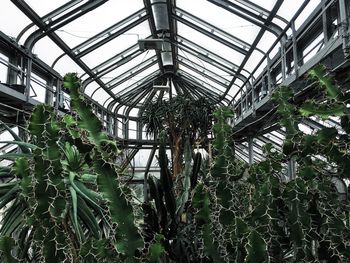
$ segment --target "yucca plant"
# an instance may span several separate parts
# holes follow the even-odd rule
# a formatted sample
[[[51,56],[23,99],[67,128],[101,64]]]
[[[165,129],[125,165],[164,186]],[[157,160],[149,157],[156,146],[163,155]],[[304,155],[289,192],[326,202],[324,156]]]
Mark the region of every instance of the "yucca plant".
[[[188,138],[185,144],[183,177],[181,175],[183,185],[182,190],[176,195],[174,188],[173,177],[169,168],[169,161],[166,154],[166,134],[164,131],[160,133],[159,164],[161,170],[159,179],[153,176],[149,178],[148,183],[150,191],[150,197],[144,205],[145,221],[145,236],[150,244],[150,254],[151,262],[181,262],[185,263],[194,262],[197,257],[197,245],[195,239],[193,225],[194,225],[193,216],[191,209],[191,191],[197,184],[199,169],[201,161],[201,154],[197,153],[194,158],[192,164],[192,148]],[[156,258],[155,248],[158,248],[158,253]]]

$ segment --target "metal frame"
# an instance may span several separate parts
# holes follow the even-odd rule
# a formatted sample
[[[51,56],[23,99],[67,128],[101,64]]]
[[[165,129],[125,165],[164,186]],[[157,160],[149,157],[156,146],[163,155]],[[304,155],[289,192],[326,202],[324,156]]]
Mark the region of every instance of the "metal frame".
[[[157,31],[151,0],[144,0],[144,7],[78,45],[72,48],[60,38],[56,31],[74,20],[106,3],[107,0],[86,1],[72,0],[41,17],[23,0],[11,0],[32,22],[22,30],[15,42],[0,32],[0,51],[8,56],[9,61],[5,63],[8,69],[7,85],[18,84],[25,86],[25,93],[19,94],[10,89],[7,96],[15,101],[24,101],[29,108],[38,102],[31,98],[31,87],[38,82],[46,91],[45,102],[54,106],[58,110],[63,110],[60,100],[65,93],[61,90],[62,76],[53,69],[60,59],[67,56],[85,72],[83,77],[83,91],[93,82],[97,83],[97,88],[92,91],[92,98],[87,98],[101,115],[106,117],[106,121],[113,124],[111,136],[116,136],[115,132],[118,127],[118,118],[124,120],[123,128],[125,136],[122,141],[136,148],[144,142],[149,145],[142,137],[142,126],[138,121],[140,115],[149,102],[155,99],[171,98],[175,93],[182,94],[195,98],[204,97],[219,105],[229,105],[242,114],[236,116],[234,130],[243,133],[248,129],[256,139],[264,142],[273,141],[266,137],[265,132],[279,129],[272,111],[266,112],[267,107],[272,109],[270,95],[275,85],[282,84],[299,86],[300,76],[316,63],[323,62],[329,63],[331,68],[349,67],[350,46],[349,5],[345,0],[323,0],[296,31],[295,24],[296,20],[310,0],[304,1],[290,22],[276,14],[284,1],[277,0],[271,12],[248,0],[207,0],[216,8],[221,8],[261,28],[252,44],[248,43],[190,13],[177,5],[175,0],[166,0],[166,13],[170,29]],[[145,54],[136,43],[96,66],[91,67],[81,59],[115,38],[147,21],[150,29],[148,38],[165,39],[171,47],[173,65],[170,69],[162,64],[162,50],[155,50],[156,55],[134,66],[108,81],[104,81],[103,77],[124,65]],[[200,44],[186,39],[178,29],[179,22],[244,56],[243,61],[236,64],[204,48]],[[32,54],[32,47],[43,37],[49,37],[64,53],[57,58],[51,67]],[[113,92],[116,87],[157,64],[158,69],[121,91]],[[153,81],[171,78],[172,87],[169,94],[155,92],[152,88]],[[276,35],[276,40],[267,52],[258,49],[258,43],[267,31]],[[321,33],[324,36],[319,45],[316,55],[305,62],[305,51]],[[247,71],[246,64],[256,51],[264,56],[252,71]],[[137,122],[137,139],[128,138],[128,120]],[[100,104],[93,99],[101,88],[110,96]],[[25,41],[24,47],[17,44],[34,26],[39,27]],[[304,124],[315,128],[322,127],[321,123],[311,119]],[[219,86],[215,87],[190,74],[191,71]],[[228,74],[227,78],[207,68],[205,64]],[[133,108],[139,108],[138,116],[129,116]],[[280,47],[280,52],[271,58],[271,52],[276,47]],[[191,61],[185,54],[197,57],[198,61]],[[270,127],[263,131],[268,126],[260,124],[268,119]],[[333,28],[333,20],[337,21],[338,28]],[[7,91],[9,86],[3,85],[3,91]],[[292,31],[292,35],[287,38],[288,31]],[[282,136],[284,131],[277,130]],[[286,24],[283,29],[279,24]],[[255,76],[259,69],[261,74]],[[282,22],[277,24],[274,19]],[[333,37],[336,32],[339,37]],[[261,69],[264,62],[266,67]],[[34,75],[38,76],[40,80],[36,79]]]

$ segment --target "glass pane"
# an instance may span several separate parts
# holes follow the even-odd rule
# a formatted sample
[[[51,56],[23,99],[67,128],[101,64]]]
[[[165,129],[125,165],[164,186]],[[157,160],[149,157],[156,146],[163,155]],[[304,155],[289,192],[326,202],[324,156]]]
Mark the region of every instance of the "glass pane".
[[[184,51],[183,49],[179,48],[179,52],[180,60],[181,62],[181,57],[183,57],[188,61],[193,61],[194,64],[198,64],[204,68],[204,69],[212,72],[216,74],[212,74],[208,72],[206,73],[213,76],[215,76],[217,75],[224,79],[230,81],[232,78],[233,74],[234,73],[230,74],[211,64],[193,55],[188,52]]]
[[[114,70],[104,75],[102,78],[105,82],[107,82],[117,77],[123,73],[138,65],[139,65],[143,62],[155,56],[155,51],[153,50],[149,50],[143,53],[142,53],[128,62],[123,65],[120,66]],[[137,70],[138,68],[134,69]]]
[[[226,46],[215,40],[189,27],[179,22],[178,25],[178,33],[186,38],[207,49],[212,52],[217,54],[229,60],[234,61],[235,64],[239,64],[243,59],[244,55],[236,51],[231,48]]]
[[[263,55],[262,53],[257,51],[258,50],[254,50],[251,55],[246,64],[245,63],[245,67],[248,71],[252,72],[255,69],[257,65],[263,57]]]
[[[282,5],[277,14],[287,20],[291,20],[291,19],[295,14],[302,4],[303,4],[304,0],[285,0]],[[320,3],[320,0],[312,0],[314,1],[309,1],[309,2],[306,7],[302,12],[297,20],[296,27],[297,28],[299,27],[312,12],[316,6]]]
[[[85,72],[71,59],[67,56],[64,56],[58,61],[54,68],[54,69],[62,75],[63,75],[68,72],[74,72],[78,73],[79,76],[82,76]]]
[[[275,0],[263,0],[265,1],[257,0],[250,0],[250,2],[263,8],[269,10],[267,11],[271,11],[277,1]],[[245,1],[239,1],[241,2],[245,2]],[[249,1],[246,1],[246,3],[247,2]],[[295,0],[291,0],[293,1]]]
[[[50,66],[51,66],[58,56],[59,56],[64,52],[48,37],[44,37],[44,38],[38,41],[34,46],[32,52],[33,54],[37,54],[40,59]]]
[[[72,48],[104,30],[108,28],[136,12],[144,7],[142,0],[129,0],[127,4],[122,4],[118,1],[109,1],[88,13],[82,16],[68,24],[58,30],[57,34]]]
[[[232,99],[237,93],[243,82],[241,80],[237,79],[234,84],[234,86],[233,84],[228,92],[228,96],[226,96],[230,99]]]
[[[259,27],[236,15],[230,12],[207,1],[201,0],[194,1],[182,0],[177,0],[177,6],[182,9],[209,23],[230,34],[237,37],[246,42],[251,43],[255,39],[257,34],[260,29]],[[242,30],[244,30],[244,34],[242,34]]]
[[[265,32],[257,45],[258,48],[265,52],[266,52],[270,49],[272,45],[275,41],[276,40],[276,36],[271,33],[272,32],[266,31]],[[277,44],[277,46],[280,46],[280,44]]]
[[[99,89],[99,84],[96,83],[96,82],[92,82],[88,84],[85,89],[84,92],[86,94],[89,96],[91,96],[96,89]]]
[[[17,37],[17,36],[21,31],[24,27],[31,23],[29,19],[10,1],[9,1],[4,0],[0,1],[0,8],[1,12],[0,19],[0,31],[1,31],[8,35],[12,37]],[[46,1],[44,2],[48,2],[50,1]]]
[[[146,167],[151,151],[152,150],[146,149],[142,149],[135,155],[134,159],[135,163],[135,167],[144,168]],[[152,168],[159,167],[158,162],[156,157],[154,157],[152,161],[151,166]]]
[[[208,96],[212,97],[212,98],[216,97],[217,98],[218,96],[223,94],[224,90],[220,90],[220,88],[218,88],[218,85],[214,86],[215,85],[211,85],[210,81],[204,79],[193,71],[187,69],[183,70],[180,68],[178,73],[194,86],[196,86],[199,93],[204,93]]]
[[[100,89],[97,90],[92,97],[92,99],[93,99],[102,105],[110,96],[107,92],[100,88]]]
[[[158,65],[154,65],[152,66],[129,79],[129,80],[124,82],[120,85],[112,89],[112,92],[115,94],[122,93],[122,94],[134,88],[135,88],[135,86],[142,84],[142,81],[141,80],[147,77],[152,75],[153,73],[158,71],[159,69]]]
[[[217,93],[221,93],[225,91],[226,90],[225,87],[222,86],[213,81],[205,76],[202,75],[184,65],[180,64],[179,68],[185,71],[192,76],[197,78],[197,79],[201,81],[201,85],[203,82],[203,84],[205,83],[216,88],[216,90],[212,90]]]
[[[51,1],[35,0],[26,0],[25,2],[41,17],[61,6],[70,1],[70,0]]]
[[[119,53],[129,47],[135,44],[139,39],[144,38],[150,35],[150,30],[148,21],[146,21],[135,27],[123,34],[112,40],[83,57],[82,60],[86,63],[91,67],[94,67],[101,63],[105,61],[109,58]]]

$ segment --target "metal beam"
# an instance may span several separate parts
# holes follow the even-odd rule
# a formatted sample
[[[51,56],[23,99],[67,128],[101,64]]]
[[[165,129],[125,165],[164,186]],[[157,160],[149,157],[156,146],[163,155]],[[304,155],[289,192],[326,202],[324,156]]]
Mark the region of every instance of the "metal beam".
[[[250,49],[241,64],[237,71],[238,73],[239,74],[243,69],[245,65],[249,59],[256,47],[259,42],[264,34],[266,30],[265,28],[261,28],[257,36],[252,44]],[[272,10],[270,14],[266,20],[265,23],[266,26],[270,24],[277,12],[281,6],[283,2],[283,0],[277,0],[277,1]],[[233,83],[236,81],[237,77],[235,76],[231,82],[229,86],[230,87],[232,87]],[[227,90],[223,96],[223,97],[226,96],[229,91],[229,89],[227,89]],[[244,86],[248,81],[242,85],[241,89],[243,89]],[[278,39],[276,41],[278,40],[279,42],[279,38],[283,38],[281,34]],[[269,54],[270,50],[266,53]]]
[[[145,10],[140,10],[140,11],[119,22],[113,26],[105,30],[79,45],[72,49],[72,52],[77,55],[75,57],[80,58],[86,55],[96,49],[109,42],[124,33],[135,27],[148,19],[149,16],[145,14]],[[116,29],[118,29],[115,33],[110,33]],[[140,13],[144,13],[144,15],[140,17]],[[134,19],[138,17],[138,21]],[[99,38],[100,40],[96,42]],[[125,26],[121,28],[121,26]],[[91,44],[94,43],[96,44]]]
[[[278,37],[283,31],[281,27],[274,23],[270,23],[266,25],[265,26],[266,20],[262,15],[262,14],[267,17],[270,15],[270,11],[269,13],[266,9],[261,8],[257,8],[256,4],[255,6],[249,5],[250,7],[256,9],[254,10],[258,12],[258,14],[251,11],[245,8],[244,8],[240,5],[234,3],[227,0],[208,0],[209,2],[222,8],[248,21],[253,24],[262,28],[264,28],[272,33]],[[287,24],[285,19],[281,20]],[[287,38],[286,34],[285,36],[285,40]],[[275,14],[275,18],[277,17]]]
[[[51,33],[48,33],[48,37],[59,47],[80,67],[92,78],[102,87],[104,87],[105,91],[111,96],[114,97],[114,94],[106,89],[105,85],[91,70],[84,62],[77,58],[76,57],[75,55],[66,43],[60,38],[59,38],[57,34],[53,32],[49,32]],[[17,0],[11,0],[15,5],[37,25],[40,29],[45,31],[46,25],[41,19],[28,4],[23,1]],[[117,98],[114,99],[118,100]]]
[[[215,88],[209,84],[204,81],[201,80],[196,77],[191,75],[185,71],[179,69],[178,72],[179,73],[181,77],[185,78],[191,83],[199,90],[203,93],[205,93],[212,97],[211,99],[217,102],[221,101],[220,100],[219,98],[220,95],[212,91],[213,90],[215,90]],[[201,87],[204,86],[205,86],[205,88]]]
[[[50,12],[46,15],[42,17],[42,20],[45,22],[64,12],[68,10],[74,6],[82,2],[81,0],[72,0],[66,3],[54,10]],[[25,27],[18,35],[16,39],[16,42],[19,43],[22,36],[32,27],[36,25],[33,23],[31,23]]]
[[[350,41],[349,22],[349,17],[347,13],[347,8],[345,0],[339,0],[339,8],[340,16],[341,32],[343,39],[343,50],[345,57],[349,57],[350,55]]]
[[[180,69],[179,70],[179,76],[184,79],[185,79],[185,83],[187,84],[187,88],[191,90],[195,90],[201,94],[205,96],[210,100],[216,103],[220,103],[219,96],[218,94],[213,91],[214,87],[204,82],[201,84],[200,80],[197,78]]]
[[[196,28],[194,29],[199,29],[204,30],[202,33],[206,34],[205,31],[211,33],[207,36],[214,38],[212,37],[217,36],[219,35],[220,37],[214,40],[223,40],[228,39],[227,43],[234,43],[232,47],[230,47],[241,53],[245,55],[247,51],[250,47],[250,44],[237,37],[232,35],[221,29],[197,17],[196,16],[185,11],[177,7],[176,9],[175,7],[175,12],[174,16],[176,19],[180,18],[181,22],[191,27],[195,26]],[[226,41],[224,41],[220,43],[226,43]],[[202,27],[197,26],[198,24],[202,26]],[[194,21],[195,23],[190,22],[190,21]],[[185,17],[189,18],[187,19],[183,18]],[[263,53],[260,49],[259,51]]]
[[[212,81],[219,85],[224,89],[226,90],[228,82],[227,84],[223,83],[219,80],[207,74],[202,70],[194,65],[193,66],[186,62],[179,60],[178,59],[179,65],[181,65],[189,69],[204,77],[206,80],[204,81],[207,81],[207,79]],[[215,87],[213,87],[217,92],[222,93],[223,93],[223,91]],[[185,69],[183,68],[181,69],[185,71]],[[219,93],[218,95],[220,95]]]
[[[135,87],[141,88],[148,85],[148,84],[152,83],[155,79],[155,78],[159,76],[159,70],[155,70],[155,71],[149,74],[150,75],[146,77],[141,80],[136,82],[128,87],[117,93],[115,93],[115,95],[120,97],[128,92],[132,91]]]
[[[199,64],[196,62],[192,60],[191,60],[187,57],[181,56],[183,55],[178,55],[178,60],[183,63],[189,65],[191,64],[194,67],[198,69],[207,75],[212,77],[220,81],[221,85],[225,86],[226,89],[226,86],[229,82],[229,80],[227,79],[215,72],[206,68],[205,65],[201,64]]]
[[[129,90],[129,91],[138,86],[141,88],[146,86],[153,82],[153,81],[159,77],[159,71],[157,70],[150,74],[149,76],[145,77],[137,82],[133,84],[125,89]],[[112,110],[113,106],[114,107],[117,102],[125,104],[126,103],[122,102],[114,100],[115,101],[112,101],[108,104],[107,109]],[[118,93],[114,95],[117,96],[121,96],[122,94],[123,93]]]
[[[50,34],[69,23],[103,4],[109,0],[97,0],[93,2],[88,2],[66,13],[61,17],[57,19],[52,21],[49,19],[41,19],[41,22],[46,25],[44,29],[40,28],[32,33],[25,41],[24,45],[31,50],[37,41]],[[36,13],[32,10],[30,19],[36,24],[34,20]]]
[[[95,67],[91,69],[96,75],[96,76],[101,77],[109,73],[115,69],[127,63],[133,59],[137,57],[143,53],[140,49],[139,51],[138,43],[124,50],[116,55],[101,63]],[[83,82],[83,87],[84,87],[89,83],[93,81],[94,80],[89,77]],[[81,77],[83,78],[86,74],[83,74]]]
[[[157,145],[154,145],[148,159],[146,166],[144,175],[145,177],[147,176],[151,166],[153,160],[155,155],[155,153],[157,149]]]
[[[149,19],[148,19],[152,37],[154,38],[158,38],[157,31],[155,25],[155,21],[152,10],[150,0],[145,0],[143,1],[146,9],[149,16]],[[164,74],[164,68],[161,56],[161,52],[158,50],[156,50],[156,53],[158,61],[159,68],[162,74],[163,72]]]
[[[177,44],[179,48],[184,50],[196,56],[200,59],[219,68],[224,71],[230,74],[234,73],[237,77],[243,81],[247,80],[248,78],[242,74],[237,74],[237,70],[239,67],[239,65],[235,64],[228,60],[207,49],[206,49],[199,45],[179,35],[177,38],[178,40]],[[244,69],[241,70],[249,75],[248,76],[252,73]],[[187,43],[188,45],[184,44]]]
[[[122,171],[129,165],[131,161],[135,156],[138,152],[140,148],[141,147],[134,149],[133,149],[130,155],[128,155],[124,162],[121,165],[120,170],[122,170]]]
[[[124,82],[144,71],[148,69],[157,63],[157,59],[156,56],[153,56],[131,68],[118,75],[118,77],[112,79],[106,83],[107,89],[111,90]]]
[[[167,1],[168,6],[169,22],[170,34],[170,38],[169,38],[172,43],[175,43],[178,34],[177,25],[176,21],[172,19],[172,15],[171,15],[173,11],[173,7],[176,7],[176,0],[169,0],[171,1]],[[174,66],[174,72],[176,72],[178,68],[178,65],[176,60],[174,59],[177,57],[178,53],[178,48],[175,44],[172,48],[172,55]]]
[[[119,105],[115,108],[115,112],[119,111],[119,110],[122,106],[126,106],[124,110],[124,113],[125,117],[129,117],[126,115],[127,107],[132,108],[136,108],[137,102],[141,100],[143,96],[147,96],[146,95],[151,89],[150,85],[149,87],[145,86],[146,87],[138,87],[135,89],[131,90],[124,94],[123,95],[121,98],[123,101],[123,103],[119,103]],[[139,100],[135,103],[134,99],[135,99]]]
[[[243,56],[247,55],[248,51],[242,47],[240,47],[225,39],[217,35],[213,34],[214,33],[197,25],[187,20],[180,16],[174,15],[173,14],[173,18],[179,22],[180,22],[203,34],[210,38],[211,38],[228,47],[238,52],[239,53],[245,55]],[[250,45],[246,46],[249,47],[249,46]]]

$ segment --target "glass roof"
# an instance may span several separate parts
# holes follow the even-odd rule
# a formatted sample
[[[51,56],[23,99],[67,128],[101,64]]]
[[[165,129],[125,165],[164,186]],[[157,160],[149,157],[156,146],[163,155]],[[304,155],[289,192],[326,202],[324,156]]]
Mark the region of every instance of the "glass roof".
[[[143,103],[151,102],[154,96],[163,96],[166,100],[170,94],[156,92],[152,89],[154,82],[170,80],[173,95],[184,91],[192,93],[194,97],[206,96],[215,103],[229,104],[241,95],[240,90],[245,89],[267,67],[267,60],[272,58],[279,50],[281,45],[279,39],[288,39],[292,31],[288,27],[289,22],[299,10],[299,14],[295,19],[295,25],[297,30],[315,7],[320,4],[320,0],[305,1],[299,0],[248,0],[144,0],[115,1],[109,0],[66,0],[56,1],[34,0],[0,1],[0,10],[7,10],[0,17],[0,31],[14,38],[47,64],[63,75],[67,72],[76,71],[82,78],[86,94],[103,106],[117,112],[132,112],[132,116],[138,116],[137,111],[130,109],[141,107]]]

